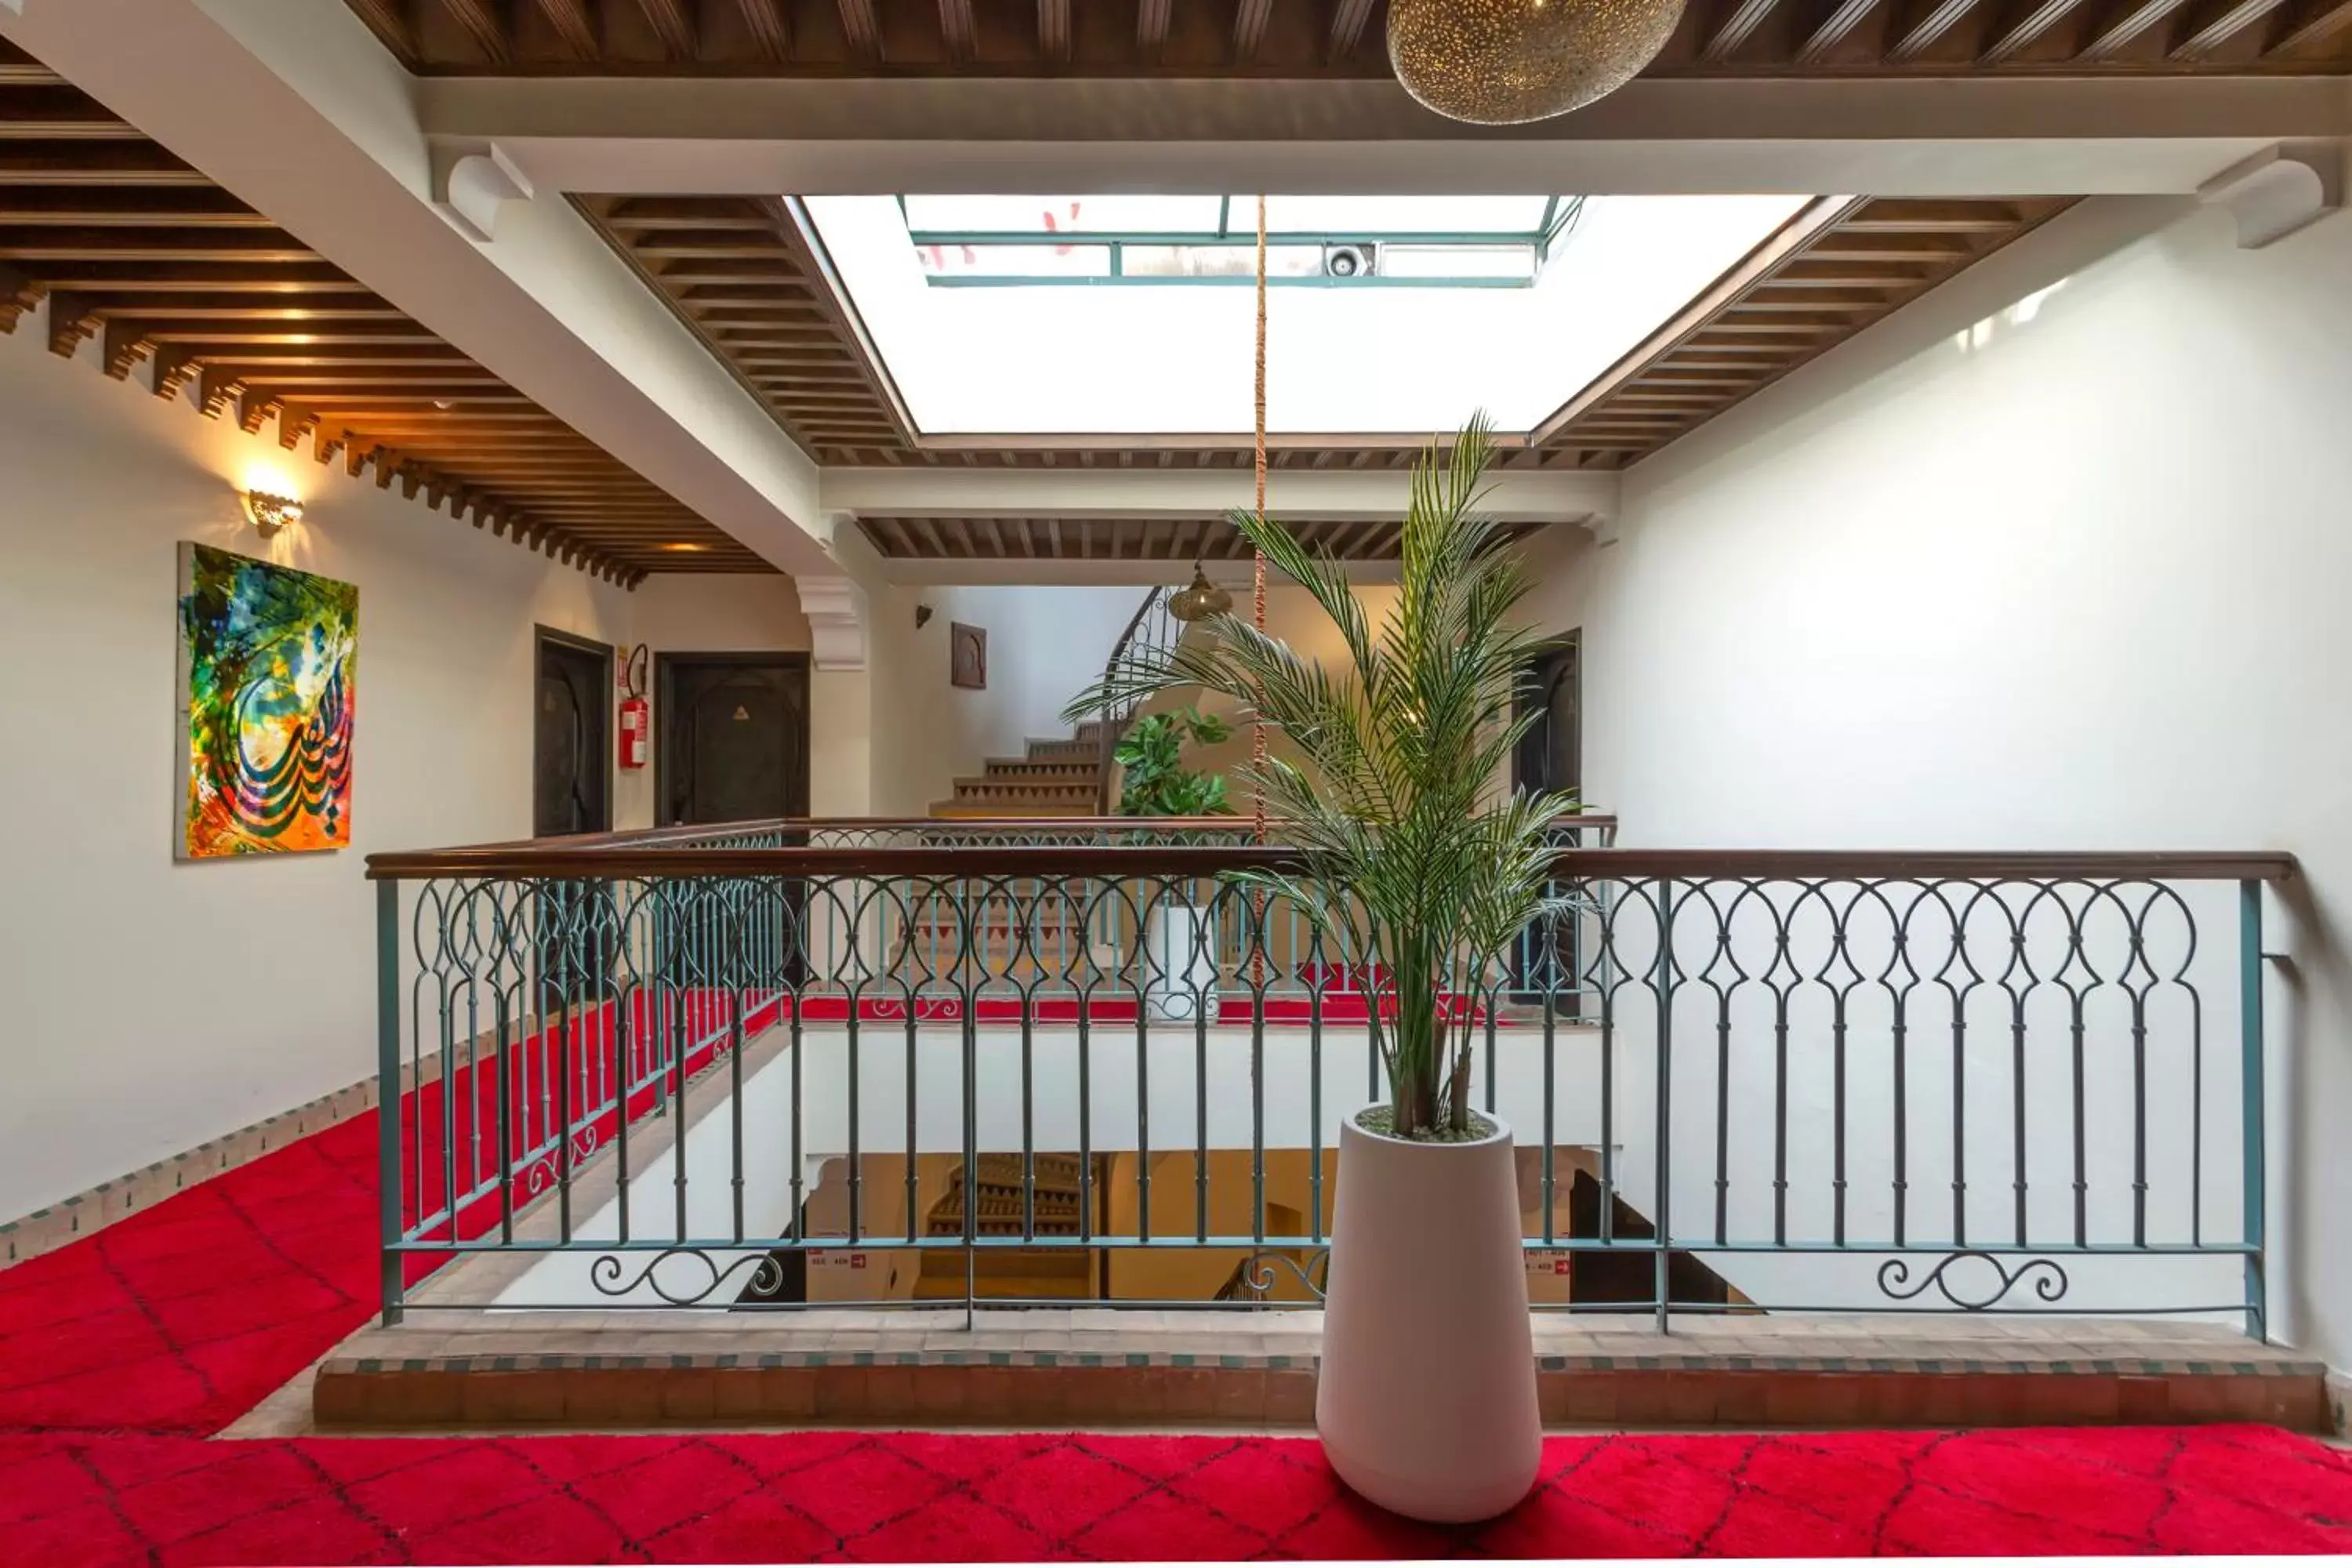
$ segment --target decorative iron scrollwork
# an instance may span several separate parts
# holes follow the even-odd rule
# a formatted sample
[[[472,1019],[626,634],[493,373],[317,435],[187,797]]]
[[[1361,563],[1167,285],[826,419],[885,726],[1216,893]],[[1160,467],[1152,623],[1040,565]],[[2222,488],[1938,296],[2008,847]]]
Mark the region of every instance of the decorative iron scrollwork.
[[[2043,1302],[2056,1302],[2065,1295],[2069,1282],[2063,1267],[2049,1258],[2028,1258],[2012,1269],[2005,1266],[1997,1255],[1977,1250],[1962,1250],[1947,1255],[1913,1285],[1910,1263],[1900,1258],[1889,1259],[1878,1269],[1877,1281],[1880,1291],[1893,1300],[1916,1300],[1933,1286],[1950,1304],[1970,1312],[1992,1309],[2013,1290],[2030,1280],[2034,1295]],[[1981,1263],[1994,1277],[1993,1288],[1986,1292],[1956,1288],[1948,1271],[1960,1263]]]
[[[782,1266],[773,1253],[748,1253],[722,1266],[705,1250],[675,1247],[656,1254],[632,1277],[621,1254],[606,1253],[597,1258],[590,1268],[591,1280],[601,1294],[621,1298],[640,1287],[649,1287],[670,1307],[697,1306],[719,1293],[729,1279],[751,1264],[754,1269],[741,1289],[760,1293],[772,1293],[782,1285]],[[660,1276],[665,1265],[689,1258],[698,1273],[689,1272],[690,1289],[680,1293]]]
[[[1288,1273],[1318,1301],[1325,1299],[1328,1284],[1330,1249],[1328,1246],[1311,1249],[1310,1255],[1303,1263],[1289,1250],[1267,1250],[1252,1253],[1242,1261],[1241,1275],[1251,1292],[1261,1299],[1273,1290],[1277,1281],[1276,1267]]]

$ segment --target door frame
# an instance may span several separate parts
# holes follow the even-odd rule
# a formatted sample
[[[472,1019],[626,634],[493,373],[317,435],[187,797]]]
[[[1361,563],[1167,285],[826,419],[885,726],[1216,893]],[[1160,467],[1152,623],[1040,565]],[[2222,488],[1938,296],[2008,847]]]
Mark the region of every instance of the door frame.
[[[798,672],[802,697],[796,768],[787,786],[801,809],[785,811],[785,816],[807,816],[811,788],[811,755],[813,723],[810,653],[790,650],[701,652],[661,650],[653,655],[654,720],[653,752],[654,824],[659,827],[677,825],[667,821],[673,733],[667,716],[673,710],[677,671],[682,666],[787,669]]]
[[[1577,752],[1580,775],[1576,784],[1579,800],[1582,801],[1582,687],[1581,627],[1538,641],[1530,649],[1529,668],[1562,651],[1575,652],[1574,683],[1578,733]],[[1521,752],[1516,746],[1510,758],[1512,792],[1524,792]],[[1523,687],[1514,700],[1514,720],[1533,706],[1532,694]]]
[[[611,831],[616,813],[617,761],[614,743],[614,701],[616,649],[614,646],[542,624],[534,623],[532,703],[533,729],[530,776],[532,781],[533,833],[537,837],[537,729],[541,711],[537,699],[541,665],[541,649],[551,644],[601,658],[604,663],[601,737],[597,746],[602,757],[604,824],[583,831]]]

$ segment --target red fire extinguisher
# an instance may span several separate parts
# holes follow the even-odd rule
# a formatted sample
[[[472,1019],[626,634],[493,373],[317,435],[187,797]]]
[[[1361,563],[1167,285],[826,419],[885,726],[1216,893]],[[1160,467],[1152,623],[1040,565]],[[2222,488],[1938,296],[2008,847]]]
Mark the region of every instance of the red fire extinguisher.
[[[622,769],[638,769],[646,765],[650,733],[650,707],[644,695],[647,647],[641,644],[632,649],[624,663],[622,680],[627,694],[618,708],[618,763]]]

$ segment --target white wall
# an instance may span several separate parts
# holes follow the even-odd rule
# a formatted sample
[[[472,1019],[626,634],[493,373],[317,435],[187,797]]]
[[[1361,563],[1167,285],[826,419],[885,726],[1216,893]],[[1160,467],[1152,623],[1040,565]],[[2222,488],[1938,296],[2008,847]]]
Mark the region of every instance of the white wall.
[[[873,723],[871,815],[917,817],[952,795],[955,777],[978,775],[988,758],[1023,756],[1025,739],[1067,736],[1072,729],[1058,717],[1064,705],[1097,677],[1146,592],[1134,586],[932,586],[882,588],[870,599],[868,648]],[[982,690],[956,688],[950,682],[950,626],[956,622],[976,625],[988,630],[988,685]],[[914,624],[917,605],[930,605],[933,615],[919,630]]]
[[[1595,800],[1622,814],[1624,841],[1643,845],[2117,849],[2286,848],[2301,856],[2307,882],[2273,905],[2271,1002],[2273,1331],[2343,1363],[2352,1360],[2352,1152],[2336,1126],[2352,1098],[2352,974],[2334,937],[2352,892],[2352,718],[2344,679],[2351,666],[2351,446],[2352,216],[2336,216],[2269,249],[2240,251],[2225,213],[2091,203],[1628,474],[1621,542],[1596,551],[1585,615],[1588,776]],[[2234,1054],[2234,925],[2226,896],[2211,907],[2204,941],[2222,956],[2210,1024],[2219,1048]]]
[[[37,312],[0,342],[0,700],[16,739],[0,811],[0,1216],[14,1216],[363,1078],[374,1062],[373,892],[361,875],[365,852],[526,837],[530,833],[534,622],[610,642],[625,640],[629,595],[281,447],[103,375],[46,353],[46,323]],[[360,618],[352,847],[339,853],[180,864],[172,858],[176,823],[176,548],[183,539],[264,554],[358,584]],[[237,494],[256,483],[307,499],[310,519],[266,545],[244,521]]]
[[[791,578],[781,574],[654,574],[629,597],[630,637],[647,646],[650,654],[804,651],[810,647],[810,631]],[[656,807],[653,795],[654,766],[622,773],[616,793],[615,827],[623,828],[654,826]],[[656,746],[664,720],[649,657],[646,679]],[[822,758],[823,748],[812,743],[812,795],[820,789],[819,773],[831,771]],[[813,710],[818,693],[813,690],[812,734],[824,716]]]

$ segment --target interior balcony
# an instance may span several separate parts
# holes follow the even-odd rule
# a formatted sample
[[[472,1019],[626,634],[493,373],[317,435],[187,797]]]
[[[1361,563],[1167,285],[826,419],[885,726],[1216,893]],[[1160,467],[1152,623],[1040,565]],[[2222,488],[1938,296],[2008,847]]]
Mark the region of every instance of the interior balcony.
[[[384,1293],[379,1319],[327,1360],[310,1392],[317,1421],[339,1426],[757,1419],[1305,1423],[1342,1117],[1378,1098],[1391,989],[1341,926],[1227,878],[1284,858],[1237,825],[1172,825],[1160,836],[1118,820],[1040,833],[1034,823],[760,824],[375,858],[383,952],[383,1086],[426,1085],[385,1132]],[[2293,870],[2281,855],[1887,855],[1625,851],[1597,816],[1561,831],[1551,913],[1440,998],[1481,1108],[1515,1129],[1528,1283],[1549,1416],[1648,1424],[2253,1419],[2314,1428],[2325,1420],[2324,1365],[2267,1342],[2259,953],[2263,889]]]

